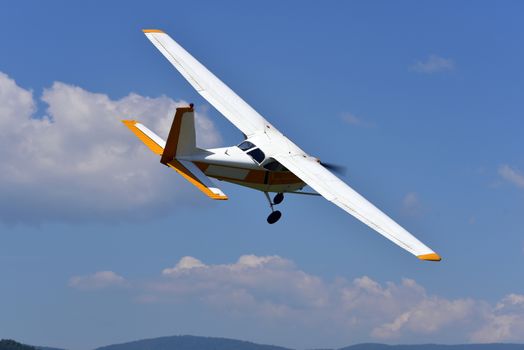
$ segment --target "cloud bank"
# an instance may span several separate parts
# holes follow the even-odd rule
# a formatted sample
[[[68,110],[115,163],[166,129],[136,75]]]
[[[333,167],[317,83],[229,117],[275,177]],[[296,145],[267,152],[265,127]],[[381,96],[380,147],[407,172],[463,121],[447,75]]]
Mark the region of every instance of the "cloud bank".
[[[524,340],[524,295],[512,294],[506,296],[494,305],[470,298],[448,298],[430,293],[414,280],[405,278],[398,282],[379,283],[368,276],[364,276],[350,280],[339,278],[329,282],[317,276],[301,270],[290,260],[277,256],[242,255],[236,262],[229,264],[207,264],[194,257],[187,256],[180,259],[174,266],[163,269],[160,275],[153,277],[148,281],[134,284],[135,302],[144,303],[160,303],[167,307],[174,305],[197,305],[218,314],[225,323],[240,319],[243,326],[251,333],[258,329],[267,331],[267,325],[291,333],[296,332],[317,341],[328,339],[343,344],[365,341],[396,342],[507,342]]]
[[[132,93],[116,101],[104,94],[89,92],[79,87],[57,82],[44,90],[40,100],[47,105],[46,115],[38,115],[32,92],[17,85],[13,79],[0,71],[0,167],[0,221],[11,223],[22,222],[36,223],[45,221],[104,220],[144,218],[161,213],[191,192],[174,173],[159,165],[157,156],[153,154],[121,124],[120,119],[138,119],[165,138],[177,106],[188,105],[183,101],[176,101],[165,96],[151,98]],[[196,113],[198,140],[201,146],[216,146],[222,139],[207,115]]]

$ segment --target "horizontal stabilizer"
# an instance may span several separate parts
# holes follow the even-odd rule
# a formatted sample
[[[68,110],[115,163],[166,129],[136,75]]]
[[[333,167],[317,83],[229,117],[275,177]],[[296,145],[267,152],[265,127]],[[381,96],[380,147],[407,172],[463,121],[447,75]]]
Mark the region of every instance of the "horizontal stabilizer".
[[[187,180],[195,186],[201,191],[209,197],[216,200],[227,200],[228,198],[221,190],[217,188],[205,174],[196,166],[190,161],[178,160],[175,159],[167,163],[166,165],[174,169]]]
[[[121,120],[142,142],[152,151],[156,154],[162,156],[166,144],[164,140],[157,135],[142,124],[134,120]]]

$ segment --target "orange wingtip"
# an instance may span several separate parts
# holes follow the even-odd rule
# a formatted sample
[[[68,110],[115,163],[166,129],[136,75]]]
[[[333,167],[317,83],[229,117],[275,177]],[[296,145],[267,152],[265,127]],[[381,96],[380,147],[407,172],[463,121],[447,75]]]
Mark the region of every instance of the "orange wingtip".
[[[145,33],[164,33],[164,31],[157,29],[143,29],[142,31]]]
[[[441,258],[438,254],[434,253],[429,253],[431,254],[426,254],[417,256],[419,259],[427,261],[441,261]]]
[[[228,200],[228,199],[227,195],[222,196],[220,195],[209,195],[209,197],[215,200]]]

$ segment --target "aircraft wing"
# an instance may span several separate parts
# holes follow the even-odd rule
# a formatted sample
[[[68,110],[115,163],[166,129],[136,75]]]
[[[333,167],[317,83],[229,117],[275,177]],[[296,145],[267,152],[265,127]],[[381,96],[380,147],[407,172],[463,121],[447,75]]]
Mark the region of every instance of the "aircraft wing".
[[[301,155],[281,155],[272,156],[278,161],[325,198],[353,216],[396,244],[423,260],[434,261],[440,261],[441,257],[425,245],[371,203],[325,168],[315,159],[311,157],[305,157]]]
[[[176,42],[167,34],[160,30],[153,29],[151,30],[143,30],[146,36],[196,90],[201,95],[223,115],[247,136],[251,135],[258,131],[263,131],[265,125],[269,124],[265,119],[234,92]]]

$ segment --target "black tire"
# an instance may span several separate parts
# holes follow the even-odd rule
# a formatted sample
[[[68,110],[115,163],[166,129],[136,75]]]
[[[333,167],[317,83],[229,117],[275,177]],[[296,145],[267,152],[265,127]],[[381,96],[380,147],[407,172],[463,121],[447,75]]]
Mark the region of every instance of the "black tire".
[[[283,193],[280,193],[276,194],[273,200],[274,204],[280,204],[284,199],[284,195]]]
[[[267,217],[267,221],[269,224],[273,224],[277,222],[281,217],[282,215],[280,211],[274,211]]]

